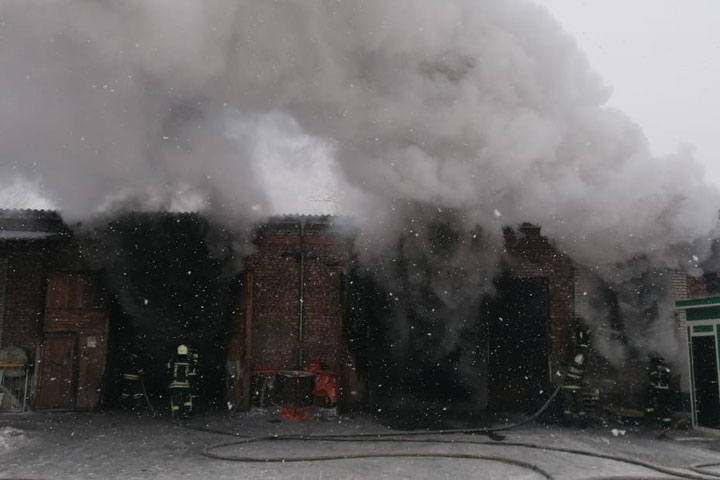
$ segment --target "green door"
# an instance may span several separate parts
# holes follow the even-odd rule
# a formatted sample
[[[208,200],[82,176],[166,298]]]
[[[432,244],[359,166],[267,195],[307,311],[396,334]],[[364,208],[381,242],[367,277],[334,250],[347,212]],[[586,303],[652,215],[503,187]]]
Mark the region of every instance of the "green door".
[[[693,370],[694,402],[697,426],[715,428],[720,427],[720,394],[718,382],[717,356],[715,336],[693,336],[691,344],[691,354]]]

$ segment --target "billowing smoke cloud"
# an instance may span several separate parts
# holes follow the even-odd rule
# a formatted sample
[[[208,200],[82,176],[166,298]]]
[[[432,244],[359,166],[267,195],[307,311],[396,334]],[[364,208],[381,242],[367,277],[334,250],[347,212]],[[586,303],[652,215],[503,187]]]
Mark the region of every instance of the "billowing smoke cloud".
[[[39,183],[48,197],[73,219],[132,200],[154,208],[204,208],[228,219],[266,214],[312,196],[333,202],[335,210],[356,214],[362,225],[361,253],[397,243],[411,219],[422,222],[428,206],[458,213],[452,225],[467,238],[482,224],[486,240],[499,246],[501,227],[531,220],[579,263],[604,270],[642,254],[661,267],[683,266],[692,254],[703,260],[715,228],[720,195],[704,181],[702,168],[686,150],[667,157],[652,157],[642,132],[624,114],[603,106],[610,93],[572,41],[543,9],[523,0],[463,0],[440,4],[432,0],[275,2],[210,0],[51,1],[5,0],[0,6],[0,146],[0,184],[20,180]],[[430,282],[439,298],[445,298],[443,282]],[[677,245],[687,246],[679,259]]]
[[[655,269],[644,259],[636,259],[623,266],[622,271],[634,271],[634,277],[612,282],[586,271],[580,274],[581,280],[576,285],[576,295],[580,296],[578,315],[591,322],[593,347],[616,366],[647,362],[647,354],[658,353],[675,362],[685,363],[684,351],[680,349],[681,341],[681,331],[677,328],[673,300],[673,272]]]

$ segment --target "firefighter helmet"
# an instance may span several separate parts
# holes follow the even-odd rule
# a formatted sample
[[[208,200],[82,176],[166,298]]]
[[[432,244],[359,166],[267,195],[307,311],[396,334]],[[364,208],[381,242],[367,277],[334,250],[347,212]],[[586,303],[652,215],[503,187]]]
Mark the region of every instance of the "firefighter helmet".
[[[186,345],[182,344],[177,347],[177,354],[180,355],[187,355],[188,353],[188,348]]]
[[[658,352],[653,350],[653,351],[649,352],[648,354],[651,364],[656,364],[654,365],[662,364],[666,364],[665,360],[662,355]]]

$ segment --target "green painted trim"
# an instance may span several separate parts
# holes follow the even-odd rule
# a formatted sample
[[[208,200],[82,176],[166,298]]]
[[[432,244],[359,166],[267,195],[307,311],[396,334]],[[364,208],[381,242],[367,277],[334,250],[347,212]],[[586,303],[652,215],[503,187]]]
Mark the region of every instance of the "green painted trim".
[[[698,320],[691,323],[693,324],[685,324],[688,325],[696,326],[703,325],[720,325],[720,319],[713,319],[709,320]]]
[[[716,380],[720,380],[720,332],[718,332],[715,337],[716,362]],[[719,397],[718,396],[720,402],[720,382],[718,382],[717,385]]]
[[[693,345],[691,331],[691,329],[688,325],[687,329],[688,339],[688,356],[690,371],[690,379],[691,387],[690,391],[691,395],[691,411],[692,421],[693,427],[697,427],[696,394],[695,391],[695,376],[693,360]]]
[[[708,297],[706,298],[697,299],[689,300],[683,300],[675,302],[676,307],[680,309],[684,308],[701,306],[720,305],[720,297]]]
[[[693,333],[709,332],[713,332],[714,330],[714,326],[712,325],[701,325],[697,326],[693,326]]]
[[[691,387],[690,391],[691,399],[691,412],[693,427],[696,428],[699,426],[698,422],[696,405],[695,376],[693,357],[693,342],[691,332],[691,327],[687,326],[688,340],[688,356],[690,375],[690,381]],[[716,374],[718,379],[720,379],[720,328],[718,328],[715,335],[713,335],[715,341],[716,365]],[[693,326],[692,331],[701,331],[705,332],[712,331],[713,325],[699,325]],[[720,382],[718,382],[718,388],[720,394]],[[703,335],[706,339],[708,335]],[[712,429],[713,431],[717,431],[717,429]]]
[[[716,319],[720,321],[720,306],[714,306],[710,307],[706,307],[702,308],[690,309],[686,311],[687,321],[705,320],[714,320]]]

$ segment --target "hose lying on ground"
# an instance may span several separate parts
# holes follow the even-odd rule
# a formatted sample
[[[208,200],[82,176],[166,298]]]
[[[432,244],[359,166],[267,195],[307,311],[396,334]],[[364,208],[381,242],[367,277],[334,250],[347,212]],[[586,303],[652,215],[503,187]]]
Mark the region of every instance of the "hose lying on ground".
[[[363,434],[355,435],[280,435],[261,437],[254,437],[211,445],[204,448],[201,453],[206,457],[220,460],[246,462],[286,462],[344,460],[360,458],[391,457],[395,454],[350,454],[342,455],[302,457],[258,457],[215,454],[213,450],[231,446],[246,445],[266,441],[315,441],[338,442],[382,442],[405,443],[443,443],[526,448],[579,455],[609,460],[638,466],[671,476],[694,480],[709,480],[719,476],[703,472],[699,475],[682,471],[640,460],[585,450],[561,447],[556,447],[525,442],[497,442],[462,439],[443,440],[428,438],[424,439],[412,438],[403,438],[405,431],[393,438],[391,434],[373,438]],[[434,454],[419,454],[416,456],[437,456]],[[698,468],[707,467],[714,464],[697,465]],[[510,461],[515,459],[504,457],[493,457],[502,458]],[[425,432],[425,436],[434,434]]]
[[[707,468],[720,466],[720,462],[711,462],[709,463],[701,463],[692,465],[689,467],[691,470],[701,474],[717,478],[720,478],[720,473],[708,471]]]
[[[383,458],[444,458],[459,459],[482,460],[508,464],[534,471],[549,480],[555,480],[552,475],[535,464],[509,457],[490,455],[451,453],[425,452],[370,453],[327,455],[308,457],[276,457],[272,458],[225,456],[213,453],[203,448],[203,455],[209,458],[229,461],[265,463],[281,463],[315,461],[345,460],[354,459]],[[219,448],[223,446],[233,445],[237,442],[231,442],[227,444],[213,446],[210,448]]]
[[[212,459],[243,462],[283,462],[322,461],[373,458],[411,457],[456,458],[494,461],[515,465],[532,470],[549,479],[555,478],[537,465],[506,457],[465,454],[435,453],[378,453],[288,457],[260,457],[225,455],[214,453],[216,449],[266,441],[315,441],[338,442],[381,442],[470,444],[527,448],[579,455],[610,460],[642,467],[667,475],[693,480],[710,480],[720,476],[700,469],[716,464],[703,464],[689,467],[700,475],[682,471],[640,460],[585,450],[541,445],[525,442],[496,441],[492,442],[463,439],[444,440],[428,438],[422,439],[408,437],[439,435],[444,436],[454,434],[489,435],[495,432],[507,431],[531,422],[543,414],[562,388],[558,387],[538,411],[524,420],[514,424],[488,428],[451,429],[432,431],[387,432],[350,434],[275,435],[259,437],[249,437],[238,440],[210,445],[202,449],[202,455]],[[237,433],[216,430],[199,427],[193,429],[238,437]],[[179,424],[185,428],[192,428],[185,425]]]

